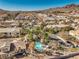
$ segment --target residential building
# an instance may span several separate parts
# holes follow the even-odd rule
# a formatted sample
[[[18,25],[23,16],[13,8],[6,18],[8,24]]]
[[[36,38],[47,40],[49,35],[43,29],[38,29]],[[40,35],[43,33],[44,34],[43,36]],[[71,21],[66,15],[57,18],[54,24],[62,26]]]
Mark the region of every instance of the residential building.
[[[68,33],[77,39],[79,39],[79,29],[75,30],[72,30]]]
[[[0,28],[0,37],[19,37],[20,36],[20,32],[21,28]]]
[[[16,21],[12,20],[8,20],[0,22],[0,27],[17,27],[18,25],[18,23]]]

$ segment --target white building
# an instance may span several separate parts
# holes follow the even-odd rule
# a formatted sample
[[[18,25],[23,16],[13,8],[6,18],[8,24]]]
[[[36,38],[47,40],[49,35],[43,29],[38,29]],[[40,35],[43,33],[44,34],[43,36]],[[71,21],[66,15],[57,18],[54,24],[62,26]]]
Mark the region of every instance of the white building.
[[[79,39],[79,30],[75,30],[74,32],[73,30],[68,33],[77,39]]]
[[[0,27],[14,27],[18,26],[18,23],[16,21],[12,20],[8,20],[0,22]]]
[[[0,28],[0,37],[19,37],[20,36],[20,32],[21,28]]]

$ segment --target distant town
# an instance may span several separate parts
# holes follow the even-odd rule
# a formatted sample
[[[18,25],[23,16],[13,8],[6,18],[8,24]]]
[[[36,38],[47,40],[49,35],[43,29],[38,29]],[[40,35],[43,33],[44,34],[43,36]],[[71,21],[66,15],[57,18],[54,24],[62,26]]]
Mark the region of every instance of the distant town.
[[[79,5],[71,4],[72,5],[63,6],[65,7],[52,8],[44,10],[34,11],[9,11],[0,9],[0,59],[79,59]]]

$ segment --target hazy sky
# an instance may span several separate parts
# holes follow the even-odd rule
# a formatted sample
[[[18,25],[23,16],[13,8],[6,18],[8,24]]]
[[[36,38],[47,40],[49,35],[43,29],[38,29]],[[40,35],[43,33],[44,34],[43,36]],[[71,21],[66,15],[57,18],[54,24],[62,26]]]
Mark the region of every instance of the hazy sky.
[[[79,0],[0,0],[0,7],[1,9],[12,10],[38,10],[50,8],[59,7],[64,6],[68,4],[79,4]]]

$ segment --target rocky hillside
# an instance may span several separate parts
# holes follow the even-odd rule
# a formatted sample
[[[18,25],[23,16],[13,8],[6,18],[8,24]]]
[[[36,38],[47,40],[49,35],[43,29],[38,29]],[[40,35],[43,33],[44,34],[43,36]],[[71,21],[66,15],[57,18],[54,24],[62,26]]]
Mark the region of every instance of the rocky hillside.
[[[63,7],[52,8],[45,10],[44,10],[40,12],[49,13],[68,13],[74,11],[74,10],[77,11],[79,10],[79,5],[73,4],[69,4],[71,5],[67,5]]]

